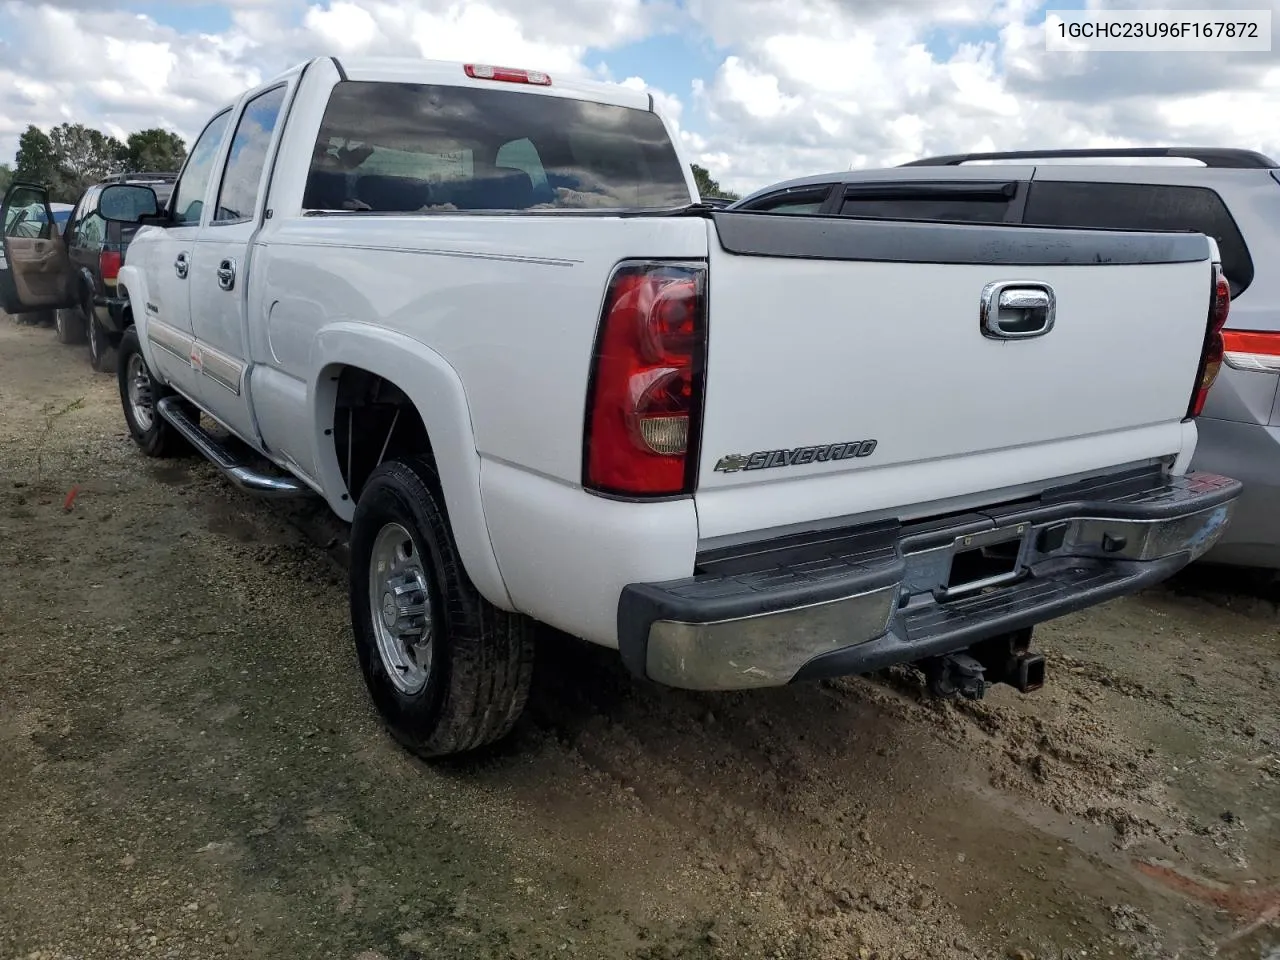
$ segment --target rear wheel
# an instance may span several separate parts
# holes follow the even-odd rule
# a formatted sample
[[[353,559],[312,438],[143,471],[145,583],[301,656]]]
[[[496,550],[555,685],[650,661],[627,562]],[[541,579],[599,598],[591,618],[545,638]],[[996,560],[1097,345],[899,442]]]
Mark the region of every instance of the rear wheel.
[[[116,369],[118,360],[116,347],[111,336],[103,327],[96,317],[91,314],[87,324],[87,335],[91,365],[96,372],[109,372]]]
[[[462,566],[451,531],[433,464],[424,457],[382,463],[370,476],[359,499],[352,526],[349,592],[352,624],[358,658],[371,697],[393,736],[411,751],[428,759],[468,751],[501,739],[512,729],[527,700],[533,669],[534,623],[524,616],[500,610],[481,597]]]
[[[149,372],[136,333],[136,328],[130,327],[125,333],[121,343],[117,376],[124,414],[129,431],[134,440],[149,457],[168,457],[184,451],[189,447],[179,433],[160,416],[155,406],[164,397],[172,395],[172,391],[156,380]]]
[[[79,344],[85,340],[86,327],[82,309],[78,307],[59,309],[55,312],[55,334],[58,341],[64,344]]]

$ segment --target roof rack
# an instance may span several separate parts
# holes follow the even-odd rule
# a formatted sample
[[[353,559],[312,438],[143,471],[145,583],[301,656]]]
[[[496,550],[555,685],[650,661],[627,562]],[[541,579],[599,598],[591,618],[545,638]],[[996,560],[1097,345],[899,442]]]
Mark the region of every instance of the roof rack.
[[[108,175],[101,181],[105,183],[116,182],[122,182],[128,180],[156,180],[171,181],[177,179],[177,172],[146,171],[122,172]]]
[[[1280,164],[1263,154],[1252,150],[1221,148],[1138,147],[1132,148],[1068,149],[958,154],[924,158],[906,163],[900,166],[952,166],[978,160],[1022,160],[1076,158],[1111,158],[1164,157],[1198,160],[1208,167],[1219,168],[1277,168]]]

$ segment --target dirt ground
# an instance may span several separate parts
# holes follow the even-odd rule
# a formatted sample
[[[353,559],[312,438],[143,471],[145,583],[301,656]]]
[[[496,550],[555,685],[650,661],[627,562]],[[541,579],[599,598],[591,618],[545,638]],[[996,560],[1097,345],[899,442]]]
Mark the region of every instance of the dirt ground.
[[[230,488],[201,460],[148,461],[125,435],[114,376],[93,374],[82,349],[57,345],[51,330],[0,324],[0,958],[336,958],[344,960],[455,958],[858,958],[1280,958],[1280,618],[1274,600],[1199,576],[1042,627],[1036,636],[1049,661],[1049,684],[1030,697],[999,687],[977,704],[928,701],[910,672],[738,695],[676,693],[632,682],[611,653],[549,634],[542,646],[533,701],[510,743],[478,759],[430,766],[410,758],[383,733],[364,695],[348,629],[340,528],[316,510],[261,503]]]

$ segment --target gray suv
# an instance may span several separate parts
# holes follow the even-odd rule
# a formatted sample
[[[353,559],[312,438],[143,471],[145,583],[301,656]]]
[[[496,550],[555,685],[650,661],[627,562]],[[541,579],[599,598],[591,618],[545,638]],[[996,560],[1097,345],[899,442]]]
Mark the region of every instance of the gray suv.
[[[1198,422],[1199,440],[1194,467],[1241,479],[1245,485],[1233,524],[1205,560],[1241,566],[1280,568],[1280,268],[1280,165],[1264,155],[1248,150],[1164,147],[969,154],[926,158],[893,168],[857,170],[787,181],[762,189],[732,204],[728,209],[810,215],[1200,232],[1216,238],[1233,299],[1225,331],[1225,362]],[[1079,372],[1083,390],[1091,377],[1122,375],[1107,368],[1106,343],[1099,343],[1098,368]]]

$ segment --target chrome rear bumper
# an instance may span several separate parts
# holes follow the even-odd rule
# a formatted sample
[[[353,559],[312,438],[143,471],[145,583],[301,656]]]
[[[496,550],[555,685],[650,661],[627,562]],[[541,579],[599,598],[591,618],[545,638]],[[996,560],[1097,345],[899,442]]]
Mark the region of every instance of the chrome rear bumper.
[[[897,521],[774,540],[701,557],[694,577],[665,583],[628,585],[622,593],[618,611],[620,652],[631,671],[665,685],[690,689],[720,690],[775,686],[799,680],[864,672],[961,650],[979,641],[1017,630],[1145,588],[1164,579],[1211,548],[1228,526],[1241,483],[1209,473],[1172,477],[1153,471],[1139,471],[1047,491],[1041,498],[908,525]]]

